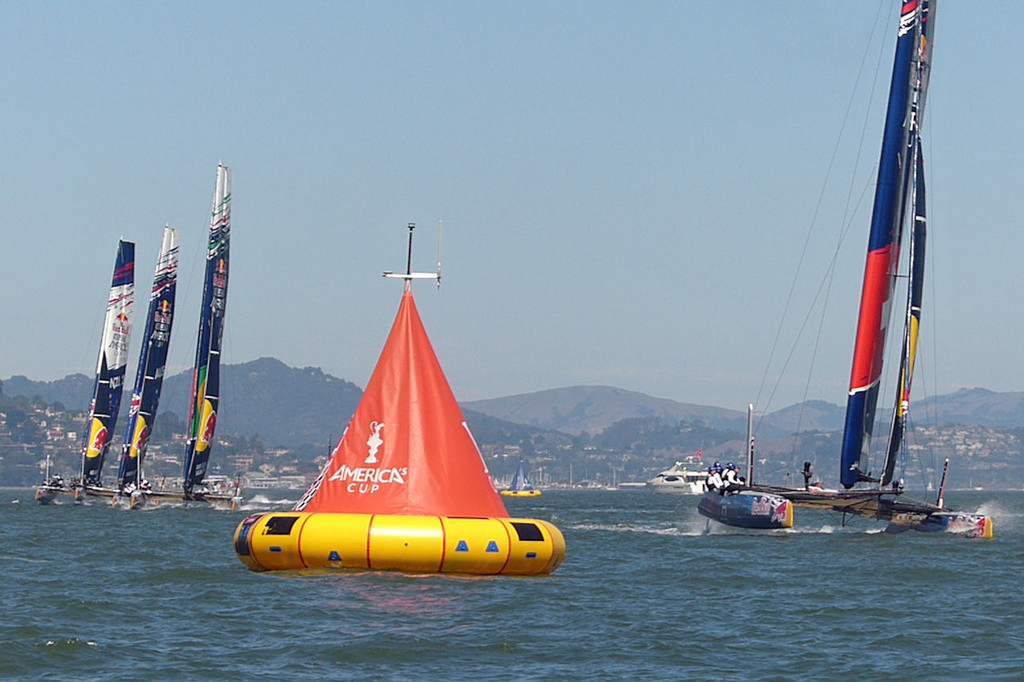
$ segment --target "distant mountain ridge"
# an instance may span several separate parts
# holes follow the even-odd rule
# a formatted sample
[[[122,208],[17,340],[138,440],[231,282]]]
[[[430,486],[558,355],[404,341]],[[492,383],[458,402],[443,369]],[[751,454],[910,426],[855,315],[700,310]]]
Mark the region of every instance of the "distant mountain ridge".
[[[653,417],[672,422],[702,422],[716,430],[746,432],[747,416],[745,411],[685,403],[606,386],[578,386],[465,403],[464,407],[508,421],[576,435],[581,433],[596,434],[619,420],[636,417]],[[778,438],[798,431],[832,431],[842,428],[845,412],[844,408],[824,401],[806,401],[756,418],[757,431],[761,438]]]
[[[463,403],[463,407],[511,422],[577,435],[581,433],[597,434],[619,420],[636,417],[654,417],[676,422],[699,420],[722,430],[746,430],[746,414],[736,410],[678,402],[668,399],[652,397],[642,393],[606,386],[576,386]]]
[[[218,432],[249,437],[256,434],[268,445],[333,444],[340,437],[363,392],[351,382],[328,375],[318,367],[292,368],[273,358],[262,358],[222,368],[222,412],[219,416]],[[501,423],[574,435],[599,433],[616,422],[632,418],[656,418],[671,422],[699,422],[722,431],[746,432],[745,411],[681,402],[608,386],[577,386],[461,403],[470,424],[502,429]],[[912,412],[937,422],[1013,428],[1024,426],[1024,392],[999,393],[975,387],[919,401],[912,406]],[[758,438],[778,438],[797,431],[835,431],[842,428],[845,408],[823,401],[806,401],[758,417]],[[19,375],[3,380],[2,389],[6,395],[38,396],[49,403],[60,402],[70,409],[85,410],[91,398],[93,379],[79,373],[53,381],[38,382]],[[165,379],[160,412],[173,412],[183,421],[187,416],[192,372],[183,372]]]
[[[959,389],[952,393],[922,400],[917,408],[911,407],[922,414],[935,413],[941,422],[971,424],[990,427],[1024,427],[1024,392],[1008,392],[1000,393],[981,388]]]
[[[463,407],[509,421],[572,434],[586,433],[595,434],[619,420],[632,417],[656,417],[678,421],[702,421],[715,429],[746,431],[746,413],[742,411],[680,402],[607,386],[578,386],[464,403]],[[1016,428],[1024,426],[1024,392],[998,393],[979,387],[921,400],[911,406],[912,414],[927,416],[929,422],[970,424],[979,426]],[[828,432],[842,429],[845,416],[845,407],[817,399],[796,404],[756,417],[760,436],[774,438],[797,432],[815,431]]]
[[[236,365],[223,365],[221,372],[221,409],[218,415],[218,434],[257,435],[268,445],[326,444],[339,438],[362,395],[362,390],[353,383],[330,376],[317,367],[293,368],[274,358],[263,358]],[[50,382],[36,382],[19,375],[2,381],[5,395],[39,396],[48,403],[59,401],[68,409],[86,410],[92,397],[93,379],[81,374],[75,374]],[[192,380],[191,370],[165,378],[163,385],[157,422],[162,414],[173,412],[182,421],[187,420]],[[123,413],[128,407],[131,388],[127,386],[122,401]]]
[[[22,375],[15,375],[7,379],[2,380],[2,390],[5,395],[12,396],[24,396],[31,399],[37,396],[51,404],[56,402],[63,403],[68,409],[83,410],[89,405],[94,384],[94,379],[78,372],[53,381],[33,381]]]

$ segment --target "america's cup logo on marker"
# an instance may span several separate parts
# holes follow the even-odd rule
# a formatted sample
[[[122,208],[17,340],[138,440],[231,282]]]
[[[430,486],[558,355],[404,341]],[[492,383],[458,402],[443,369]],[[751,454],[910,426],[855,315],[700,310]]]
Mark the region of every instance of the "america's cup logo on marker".
[[[375,494],[394,485],[404,485],[408,474],[408,467],[381,467],[380,464],[385,455],[382,449],[386,443],[381,435],[386,423],[372,420],[369,424],[369,435],[366,440],[367,454],[362,463],[369,466],[353,467],[343,462],[327,480],[334,482],[344,482],[346,493],[365,494]],[[345,438],[343,435],[342,444],[338,448],[343,449]]]
[[[370,429],[371,433],[366,442],[368,449],[368,456],[364,459],[364,464],[373,464],[379,461],[377,455],[380,448],[384,445],[384,441],[380,434],[381,430],[384,428],[385,424],[373,420],[370,425]]]

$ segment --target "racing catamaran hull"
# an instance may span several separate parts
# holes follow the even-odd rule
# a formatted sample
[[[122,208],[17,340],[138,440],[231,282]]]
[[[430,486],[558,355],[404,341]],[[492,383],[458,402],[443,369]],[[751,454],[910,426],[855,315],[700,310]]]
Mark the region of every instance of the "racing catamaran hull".
[[[708,518],[730,526],[753,529],[784,529],[793,527],[793,504],[784,497],[757,490],[739,490],[720,494],[716,491],[705,492],[698,504],[699,513]]]

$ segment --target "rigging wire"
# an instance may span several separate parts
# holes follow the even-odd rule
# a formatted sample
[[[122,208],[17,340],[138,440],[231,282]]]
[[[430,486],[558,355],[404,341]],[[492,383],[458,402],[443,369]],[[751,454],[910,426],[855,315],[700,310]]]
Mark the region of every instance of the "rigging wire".
[[[926,279],[926,289],[930,295],[931,304],[928,308],[931,312],[929,316],[931,356],[931,372],[932,384],[930,388],[927,383],[928,373],[922,373],[922,387],[921,394],[923,399],[919,402],[924,410],[924,424],[932,426],[938,426],[937,396],[940,384],[938,369],[938,349],[937,345],[938,333],[938,312],[935,267],[936,213],[931,209],[934,192],[926,195],[926,207],[929,231],[928,240],[930,245],[926,253],[926,265],[928,272]],[[925,166],[926,186],[934,187],[932,168],[935,158],[931,135],[927,135],[927,142],[929,163]],[[929,447],[930,460],[929,465],[934,473],[932,479],[938,474],[938,459],[933,449]],[[932,127],[930,118],[926,118],[922,124],[931,131]],[[937,487],[938,482],[934,480],[925,480],[926,484],[930,482]],[[922,476],[925,472],[925,463],[921,462]]]
[[[825,294],[821,317],[812,350],[812,357],[794,433],[799,433],[819,345],[839,252],[849,232],[853,217],[873,183],[864,187],[856,201],[853,201],[855,182],[860,159],[863,155],[872,105],[882,66],[886,42],[877,39],[887,16],[885,4],[880,3],[876,12],[870,39],[866,44],[846,109],[812,216],[805,240],[786,299],[757,394],[756,404],[760,404],[779,343],[810,243],[838,155],[840,142],[843,138],[850,119],[854,101],[864,75],[873,43],[878,43],[874,72],[866,112],[863,119],[856,157],[843,214],[838,242],[814,298],[791,346],[790,350],[762,408],[755,432],[759,430],[795,352],[798,341],[802,336],[824,290]],[[797,444],[794,440],[794,457]]]

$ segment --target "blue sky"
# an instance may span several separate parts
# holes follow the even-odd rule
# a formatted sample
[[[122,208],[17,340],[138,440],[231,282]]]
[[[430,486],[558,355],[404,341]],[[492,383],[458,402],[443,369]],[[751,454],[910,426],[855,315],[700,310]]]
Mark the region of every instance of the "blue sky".
[[[174,2],[0,2],[0,217],[4,244],[0,252],[0,375],[50,379],[93,370],[116,242],[122,236],[137,242],[137,281],[148,290],[163,225],[180,228],[182,258],[170,370],[190,367],[202,276],[202,253],[217,162],[234,172],[233,239],[225,360],[235,364],[268,355],[365,385],[398,307],[402,287],[379,273],[405,267],[406,223],[417,222],[414,268],[434,268],[438,220],[444,220],[443,284],[418,283],[415,300],[458,399],[471,400],[581,384],[611,385],[678,400],[741,409],[751,400],[772,410],[808,397],[845,402],[873,183],[898,10],[898,2],[740,2]],[[938,8],[934,67],[926,114],[932,278],[926,294],[921,386],[930,393],[979,386],[1001,391],[1024,390],[1017,354],[1024,324],[1017,312],[1022,283],[1022,90],[1016,70],[1024,4],[946,0]],[[793,342],[845,228],[823,326],[815,321]]]

